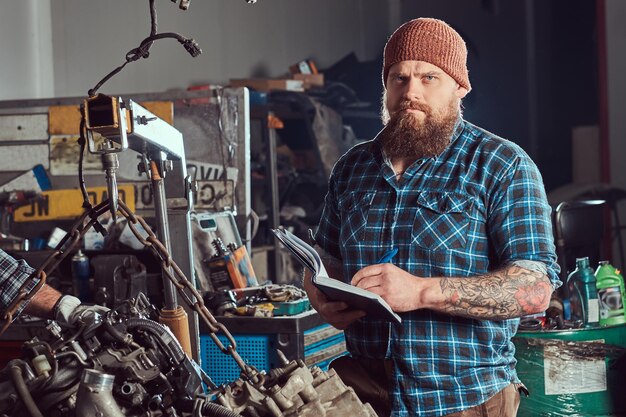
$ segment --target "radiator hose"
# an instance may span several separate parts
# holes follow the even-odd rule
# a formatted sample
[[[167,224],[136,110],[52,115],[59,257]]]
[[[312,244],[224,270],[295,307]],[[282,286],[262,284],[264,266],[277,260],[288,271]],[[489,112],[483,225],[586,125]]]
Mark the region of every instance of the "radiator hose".
[[[173,358],[174,358],[176,363],[180,363],[186,356],[179,342],[165,326],[151,320],[139,318],[131,318],[125,322],[128,330],[136,329],[137,328],[151,333],[158,338],[156,339],[164,350]]]

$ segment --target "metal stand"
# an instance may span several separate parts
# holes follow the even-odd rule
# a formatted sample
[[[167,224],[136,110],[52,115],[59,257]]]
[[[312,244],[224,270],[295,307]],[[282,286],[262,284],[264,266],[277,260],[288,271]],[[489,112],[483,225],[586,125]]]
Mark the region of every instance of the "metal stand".
[[[137,168],[141,171],[147,173],[152,183],[159,239],[190,281],[195,285],[195,278],[193,272],[193,253],[190,246],[191,235],[190,212],[193,202],[191,192],[191,181],[186,172],[186,163],[182,133],[144,108],[131,100],[125,102],[118,98],[111,98],[101,95],[85,100],[85,107],[87,116],[87,128],[90,150],[95,149],[92,131],[99,133],[109,140],[120,144],[122,149],[129,148],[143,155],[143,160]],[[162,277],[164,296],[163,315],[168,317],[166,324],[185,320],[184,314],[179,308],[176,290],[164,270]],[[189,352],[194,359],[199,359],[199,330],[197,313],[185,306],[189,322],[189,341],[179,340],[183,346],[189,346]],[[187,250],[173,249],[168,229],[173,225],[183,232],[176,236],[188,245],[176,245]],[[167,171],[172,172],[172,181],[177,185],[170,188],[172,198],[168,198],[164,181]],[[172,223],[167,214],[170,209],[177,213]],[[110,195],[110,201],[117,201],[117,195]],[[112,177],[107,168],[107,182]],[[108,190],[117,189],[116,185]]]

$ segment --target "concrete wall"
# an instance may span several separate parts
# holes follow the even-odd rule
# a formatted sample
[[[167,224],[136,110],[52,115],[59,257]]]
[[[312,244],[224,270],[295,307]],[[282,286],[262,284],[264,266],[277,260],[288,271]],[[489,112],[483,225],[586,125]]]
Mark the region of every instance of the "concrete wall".
[[[172,39],[158,41],[152,46],[150,58],[130,64],[107,84],[103,91],[110,93],[154,92],[175,88],[185,88],[191,84],[226,83],[230,78],[261,77],[277,77],[287,72],[290,65],[301,59],[314,58],[321,68],[331,65],[353,50],[361,60],[368,60],[380,52],[388,30],[389,20],[388,3],[375,0],[260,0],[252,6],[241,0],[193,0],[188,11],[180,11],[175,4],[165,0],[156,0],[159,32],[174,31],[195,39],[204,51],[198,58],[191,58],[179,43]],[[148,1],[110,0],[55,0],[52,15],[56,96],[82,95],[107,73],[122,62],[127,51],[137,46],[150,30]]]
[[[54,91],[54,80],[50,9],[50,0],[0,0],[0,74],[0,99],[40,98],[53,96]]]

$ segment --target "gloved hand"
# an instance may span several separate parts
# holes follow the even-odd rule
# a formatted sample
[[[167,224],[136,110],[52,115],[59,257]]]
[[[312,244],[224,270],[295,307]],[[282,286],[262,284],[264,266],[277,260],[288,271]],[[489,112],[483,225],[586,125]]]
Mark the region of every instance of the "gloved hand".
[[[54,316],[56,321],[62,324],[73,326],[80,322],[88,323],[100,321],[102,318],[110,309],[106,307],[98,305],[86,305],[81,303],[80,299],[70,295],[65,295],[60,298],[55,307]]]

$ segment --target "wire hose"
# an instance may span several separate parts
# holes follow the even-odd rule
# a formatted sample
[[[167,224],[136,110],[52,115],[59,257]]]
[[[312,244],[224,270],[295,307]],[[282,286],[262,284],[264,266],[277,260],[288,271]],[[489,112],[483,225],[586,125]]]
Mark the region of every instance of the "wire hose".
[[[165,326],[151,320],[139,318],[130,318],[126,323],[128,330],[138,328],[142,330],[147,331],[157,336],[158,343],[175,359],[176,363],[180,363],[185,358],[185,354],[180,344]]]
[[[77,141],[80,147],[79,155],[78,170],[79,184],[83,200],[82,207],[86,210],[90,211],[89,215],[93,223],[93,228],[104,236],[106,236],[106,231],[103,225],[98,220],[97,222],[98,215],[94,210],[89,198],[83,172],[85,147],[87,143],[86,134],[86,126],[85,109],[82,104],[80,108],[81,116],[81,120],[79,130],[79,138]]]
[[[86,126],[85,109],[81,105],[80,113],[81,111],[81,118],[79,130],[79,136],[78,143],[80,147],[79,156],[78,168],[79,178],[79,184],[81,192],[83,199],[83,208],[87,209],[91,209],[91,204],[88,195],[83,173],[84,159],[84,154],[87,141],[86,142],[85,131]]]
[[[199,408],[199,413],[194,413],[194,416],[199,416],[222,417],[242,417],[241,414],[235,412],[221,405],[209,402],[204,402]]]
[[[95,96],[104,83],[120,72],[128,63],[136,61],[140,59],[145,59],[149,57],[150,53],[149,51],[155,41],[160,39],[171,38],[178,40],[192,57],[196,57],[202,53],[202,51],[198,44],[191,38],[187,38],[177,33],[157,33],[157,15],[154,0],[149,0],[151,26],[150,35],[144,39],[138,47],[131,50],[126,54],[124,62],[109,73],[92,88],[87,92],[90,97]]]
[[[13,365],[10,369],[10,373],[16,390],[21,399],[29,413],[33,417],[43,417],[43,415],[37,406],[29,390],[24,381],[21,368],[19,366]]]

